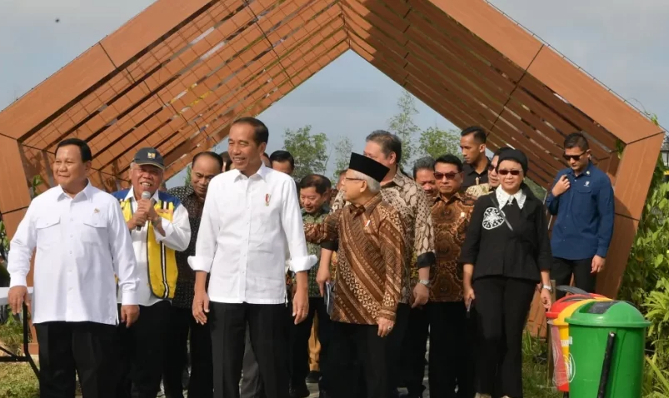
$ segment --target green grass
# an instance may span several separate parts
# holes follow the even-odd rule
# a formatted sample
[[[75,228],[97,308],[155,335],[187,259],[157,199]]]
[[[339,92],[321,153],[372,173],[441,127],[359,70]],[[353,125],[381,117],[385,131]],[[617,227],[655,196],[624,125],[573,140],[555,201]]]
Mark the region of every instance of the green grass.
[[[531,337],[529,333],[526,333],[523,339],[523,384],[524,396],[534,398],[561,398],[562,394],[558,392],[553,386],[552,377],[548,378],[547,357],[548,346],[547,341]]]
[[[29,364],[25,363],[0,363],[0,398],[39,398],[39,388],[38,381]]]

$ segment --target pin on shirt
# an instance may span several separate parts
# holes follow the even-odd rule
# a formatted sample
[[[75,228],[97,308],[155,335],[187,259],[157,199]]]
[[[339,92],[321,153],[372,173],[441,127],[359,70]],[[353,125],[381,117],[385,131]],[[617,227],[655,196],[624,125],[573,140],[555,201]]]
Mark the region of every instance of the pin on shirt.
[[[265,202],[266,206],[269,206],[270,198],[270,194],[266,194],[265,198]]]

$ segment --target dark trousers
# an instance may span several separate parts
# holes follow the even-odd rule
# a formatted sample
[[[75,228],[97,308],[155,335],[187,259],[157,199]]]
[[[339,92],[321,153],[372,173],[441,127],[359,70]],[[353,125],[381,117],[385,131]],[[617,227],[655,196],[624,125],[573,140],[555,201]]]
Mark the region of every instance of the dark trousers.
[[[430,396],[441,398],[471,398],[475,395],[473,373],[472,358],[473,341],[469,341],[468,337],[469,331],[466,307],[463,301],[458,302],[430,302],[427,306],[430,328],[429,375]]]
[[[412,308],[409,313],[407,330],[404,338],[402,350],[402,360],[403,374],[402,378],[410,396],[420,396],[425,389],[423,382],[425,374],[425,355],[427,350],[426,346],[429,333],[429,317],[427,307],[420,307],[418,308]]]
[[[169,326],[171,304],[167,301],[162,301],[150,306],[140,306],[140,315],[135,323],[128,328],[123,323],[119,324],[117,328],[120,341],[121,369],[122,376],[117,391],[117,398],[155,398],[160,389],[160,382],[162,377],[165,343]]]
[[[188,397],[212,398],[213,394],[213,379],[211,337],[208,323],[201,325],[196,322],[191,309],[172,307],[170,311],[170,319],[166,341],[166,349],[169,354],[165,356],[163,372],[163,382],[166,398],[183,398],[182,373],[188,362],[187,346],[190,339],[190,351],[191,373],[188,388]]]
[[[322,376],[319,385],[319,390],[328,390],[328,351],[330,343],[332,331],[332,322],[327,313],[325,303],[323,297],[309,298],[309,312],[307,318],[302,322],[297,325],[292,325],[291,340],[292,359],[291,364],[291,382],[292,386],[298,386],[306,384],[305,380],[309,372],[309,340],[311,333],[314,317],[318,316],[318,336],[321,346],[319,364]]]
[[[241,398],[266,398],[256,358],[251,345],[249,330],[247,327],[245,337],[245,349],[243,359],[243,370],[241,384],[241,390],[240,394]]]
[[[40,398],[71,398],[75,397],[76,379],[75,373],[79,375],[83,396],[87,398],[112,398],[116,387],[117,365],[117,338],[115,326],[89,322],[46,322],[34,324],[39,345],[40,385]]]
[[[287,338],[286,315],[287,308],[285,304],[268,305],[219,303],[211,302],[210,307],[209,320],[212,342],[214,381],[214,398],[236,398],[240,396],[239,384],[244,354],[246,328],[248,324],[250,341],[255,355],[266,396],[270,398],[288,398],[288,364],[286,346]]]
[[[501,380],[500,395],[506,395],[512,398],[519,398],[523,397],[522,384],[522,340],[524,328],[536,287],[536,282],[510,278],[493,276],[476,279],[473,286],[476,297],[475,302],[477,313],[480,342],[476,367],[476,389],[478,393],[487,394],[494,394],[496,380]]]
[[[555,280],[556,286],[565,285],[569,285],[573,274],[574,278],[574,286],[591,293],[595,291],[597,273],[591,273],[592,265],[592,258],[577,260],[570,260],[554,257],[551,272],[551,278]],[[556,291],[556,300],[565,296],[565,292]]]
[[[335,398],[350,398],[354,397],[377,398],[388,398],[389,387],[387,366],[390,362],[387,355],[389,339],[395,331],[394,329],[389,336],[383,338],[378,336],[378,325],[362,325],[337,322],[332,322],[332,337],[329,362],[331,383],[329,393]],[[364,380],[364,383],[354,382],[357,380]]]

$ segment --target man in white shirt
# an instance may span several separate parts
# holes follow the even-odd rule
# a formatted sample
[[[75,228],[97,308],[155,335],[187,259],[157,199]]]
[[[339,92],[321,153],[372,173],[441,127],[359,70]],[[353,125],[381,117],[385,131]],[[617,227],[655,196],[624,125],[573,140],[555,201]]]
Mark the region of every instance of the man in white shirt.
[[[187,250],[190,241],[191,233],[188,212],[178,198],[159,190],[163,181],[164,162],[160,153],[155,148],[143,148],[138,151],[130,167],[131,188],[113,194],[119,202],[131,239],[137,263],[139,282],[137,290],[137,296],[142,316],[132,328],[120,326],[118,330],[121,343],[122,371],[123,376],[119,386],[118,397],[147,398],[155,398],[160,389],[166,338],[169,327],[171,300],[174,296],[178,272],[175,252]]]
[[[139,314],[136,292],[138,282],[135,259],[130,238],[118,204],[112,196],[92,186],[86,177],[91,169],[92,153],[85,141],[75,138],[65,140],[58,144],[52,172],[58,185],[41,194],[32,201],[11,242],[7,268],[11,277],[9,300],[13,313],[19,313],[24,302],[28,304],[27,283],[31,257],[36,248],[34,267],[34,306],[32,316],[39,344],[40,380],[40,397],[45,398],[75,398],[75,373],[78,374],[84,397],[115,397],[117,340],[115,332],[118,319],[116,304],[116,274],[121,301],[120,318],[128,326],[134,324]]]
[[[307,270],[315,263],[315,257],[308,255],[295,183],[291,177],[263,166],[261,158],[268,141],[268,128],[256,118],[245,117],[234,121],[229,132],[229,150],[235,170],[216,176],[210,184],[203,211],[195,255],[189,259],[192,269],[196,271],[196,281],[193,314],[198,322],[210,322],[212,341],[214,376],[214,398],[239,398],[239,383],[245,344],[245,331],[248,324],[251,344],[257,360],[262,381],[268,398],[288,398],[288,390],[286,307],[288,303],[285,279],[286,248],[290,254],[290,267],[296,273],[297,291],[293,299],[292,315],[296,324],[304,320],[308,312]],[[211,274],[207,293],[204,287],[208,272]]]

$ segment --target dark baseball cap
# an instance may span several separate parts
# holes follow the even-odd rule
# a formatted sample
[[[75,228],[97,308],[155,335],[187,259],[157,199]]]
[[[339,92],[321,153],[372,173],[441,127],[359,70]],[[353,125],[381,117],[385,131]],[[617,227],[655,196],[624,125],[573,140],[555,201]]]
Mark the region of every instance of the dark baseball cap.
[[[162,155],[154,148],[141,148],[136,154],[134,158],[133,162],[138,165],[150,165],[165,169],[164,162]]]

